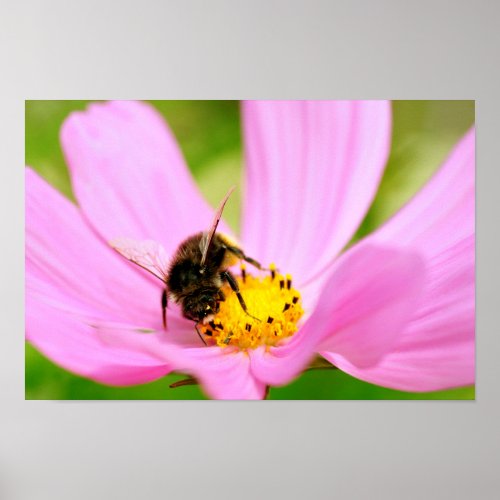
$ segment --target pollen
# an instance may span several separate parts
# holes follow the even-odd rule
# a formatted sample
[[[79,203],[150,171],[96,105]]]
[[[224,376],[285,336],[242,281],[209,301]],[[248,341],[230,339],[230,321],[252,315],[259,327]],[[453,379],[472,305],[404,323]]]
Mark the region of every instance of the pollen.
[[[294,335],[298,328],[298,323],[304,312],[302,307],[300,294],[293,286],[292,278],[289,274],[281,275],[273,264],[270,268],[270,274],[266,276],[253,276],[242,266],[241,277],[236,278],[242,296],[247,308],[247,313],[243,308],[236,294],[227,284],[222,290],[226,298],[220,305],[219,311],[210,323],[199,325],[200,332],[204,335],[208,345],[217,345],[222,348],[234,346],[242,350],[253,349],[259,346],[275,346],[281,341]]]

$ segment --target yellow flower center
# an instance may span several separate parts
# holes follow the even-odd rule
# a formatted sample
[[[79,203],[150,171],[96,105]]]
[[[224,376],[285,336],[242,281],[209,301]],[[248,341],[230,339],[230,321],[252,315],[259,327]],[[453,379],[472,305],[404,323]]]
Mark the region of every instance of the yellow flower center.
[[[236,277],[241,294],[247,307],[247,313],[243,310],[236,293],[232,291],[227,284],[222,288],[227,300],[220,303],[220,309],[211,322],[199,326],[199,330],[205,337],[207,343],[222,347],[235,346],[242,350],[255,348],[261,345],[274,346],[280,341],[293,335],[298,329],[297,324],[304,312],[302,307],[300,294],[292,285],[292,279],[290,275],[284,276],[278,273],[272,264],[269,276],[253,276],[248,274],[243,266],[241,277]]]

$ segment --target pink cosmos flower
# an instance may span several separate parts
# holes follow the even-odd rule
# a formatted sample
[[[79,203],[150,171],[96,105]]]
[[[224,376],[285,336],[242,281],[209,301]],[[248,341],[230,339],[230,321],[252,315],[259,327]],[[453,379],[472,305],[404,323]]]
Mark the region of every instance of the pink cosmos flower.
[[[94,103],[84,112],[72,113],[63,126],[61,137],[78,206],[66,199],[28,168],[26,175],[26,338],[46,356],[68,370],[108,385],[131,385],[153,381],[172,371],[194,375],[210,397],[226,399],[262,399],[268,385],[285,385],[302,372],[317,354],[351,375],[382,386],[409,391],[430,391],[474,383],[474,130],[466,134],[434,177],[409,203],[377,231],[342,253],[367,211],[377,190],[390,149],[391,121],[390,103],[380,101],[326,102],[253,102],[243,103],[246,166],[241,245],[247,254],[267,265],[274,261],[280,270],[291,274],[305,312],[294,335],[279,343],[248,349],[202,345],[192,323],[182,318],[178,307],[169,307],[169,330],[162,330],[160,308],[161,283],[114,252],[106,242],[121,237],[159,242],[170,257],[184,238],[208,228],[213,212],[198,192],[171,133],[159,115],[147,104],[135,102]],[[230,233],[222,221],[221,230]]]

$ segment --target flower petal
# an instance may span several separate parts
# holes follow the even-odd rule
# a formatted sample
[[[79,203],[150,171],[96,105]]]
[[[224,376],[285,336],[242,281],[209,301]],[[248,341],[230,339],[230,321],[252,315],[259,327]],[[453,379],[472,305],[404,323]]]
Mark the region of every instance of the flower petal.
[[[457,145],[441,168],[420,192],[392,218],[368,238],[378,243],[392,243],[396,242],[400,245],[416,248],[425,255],[432,258],[451,247],[456,243],[474,234],[475,170],[475,130],[471,129]]]
[[[338,260],[332,274],[328,280],[315,310],[299,332],[284,346],[270,349],[269,354],[261,350],[251,353],[252,371],[258,379],[272,385],[281,385],[288,382],[305,368],[313,353],[323,349],[336,351],[356,366],[371,366],[377,363],[393,346],[402,329],[415,312],[421,292],[424,276],[424,266],[421,257],[413,252],[367,244],[362,244],[351,249]]]
[[[31,170],[26,169],[26,338],[53,361],[69,370],[103,383],[125,385],[147,382],[162,376],[170,370],[167,364],[144,354],[106,347],[96,336],[95,326],[104,320],[134,325],[137,329],[161,327],[161,283],[151,282],[133,270],[132,266],[106,245],[99,240],[82,218],[76,207]],[[174,313],[169,315],[169,334],[176,340],[197,342],[191,323],[181,319]]]
[[[343,370],[360,379],[391,388],[408,391],[432,391],[473,384],[475,376],[474,315],[474,270],[470,263],[474,250],[474,237],[469,237],[432,261],[428,270],[431,286],[424,295],[425,301],[403,332],[396,346],[379,364],[372,368],[364,369],[357,368],[340,356],[327,352],[320,353],[328,360]]]
[[[171,369],[167,363],[147,354],[122,347],[108,346],[101,341],[94,326],[87,322],[82,321],[79,317],[48,305],[34,298],[28,294],[26,301],[26,329],[27,339],[32,343],[46,356],[57,364],[70,371],[104,384],[123,386],[146,383],[157,379],[168,373]]]
[[[390,103],[383,101],[270,101],[250,101],[243,104],[246,154],[246,187],[243,226],[243,240],[246,252],[266,264],[274,261],[284,272],[291,272],[300,284],[331,261],[352,237],[370,205],[377,189],[389,152],[391,126]]]
[[[418,391],[430,391],[474,383],[475,334],[474,241],[474,190],[475,144],[474,130],[470,130],[455,149],[443,166],[425,187],[399,212],[386,224],[370,237],[370,241],[380,243],[392,241],[421,252],[426,256],[428,271],[422,301],[412,320],[404,330],[394,350],[378,366],[365,370],[357,368],[329,352],[321,353],[344,370],[361,379],[396,389]]]
[[[168,254],[172,254],[183,239],[199,231],[207,229],[211,221],[213,212],[202,198],[187,169],[174,137],[161,117],[148,104],[128,101],[91,104],[86,112],[78,112],[71,114],[64,124],[61,133],[62,144],[71,173],[74,192],[86,216],[106,240],[123,237],[139,240],[154,240],[162,243]]]
[[[110,345],[122,347],[137,352],[144,352],[172,366],[175,371],[195,376],[209,396],[216,399],[262,399],[265,394],[265,385],[254,378],[250,371],[250,362],[248,356],[243,352],[223,350],[217,347],[181,348],[176,344],[170,341],[167,334],[161,333],[145,335],[111,329],[101,328],[100,333],[102,340]]]
[[[154,282],[136,272],[133,266],[105,244],[99,240],[82,218],[78,208],[59,193],[30,169],[26,169],[26,271],[27,293],[33,288],[36,279],[36,288],[41,296],[48,291],[50,285],[51,290],[60,294],[62,301],[76,301],[90,316],[154,327],[161,325],[160,301],[161,297],[161,281]]]

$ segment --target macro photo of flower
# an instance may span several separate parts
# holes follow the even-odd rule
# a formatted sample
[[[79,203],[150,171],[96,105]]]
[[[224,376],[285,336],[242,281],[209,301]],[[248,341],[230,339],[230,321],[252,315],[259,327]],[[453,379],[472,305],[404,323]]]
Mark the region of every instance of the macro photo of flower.
[[[473,101],[182,101],[136,102],[26,101],[26,399],[474,399],[475,365],[475,141]]]

